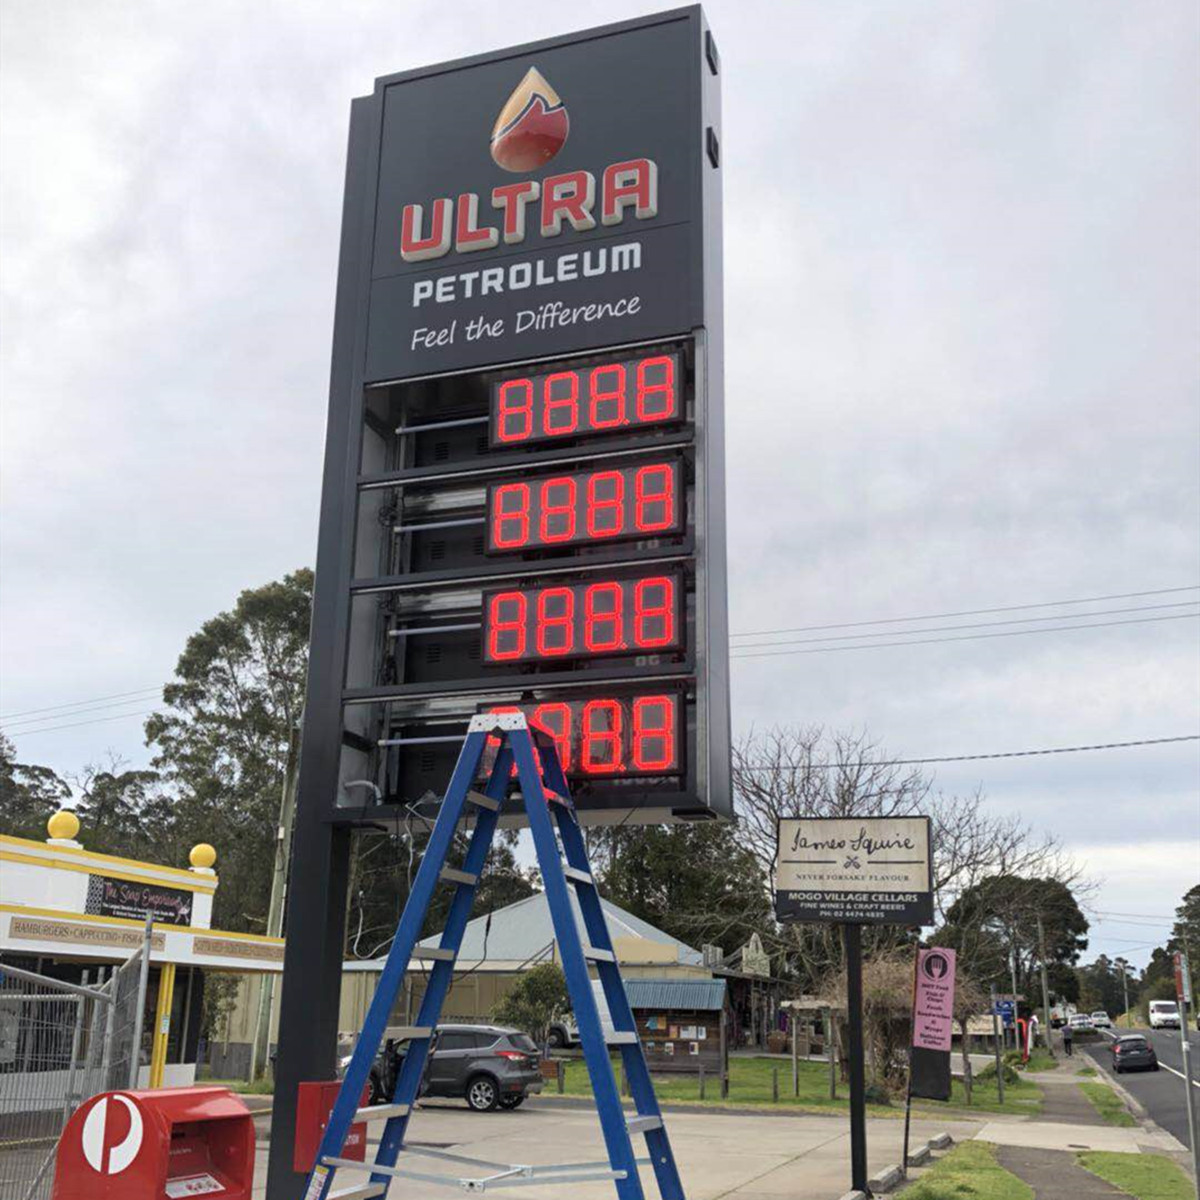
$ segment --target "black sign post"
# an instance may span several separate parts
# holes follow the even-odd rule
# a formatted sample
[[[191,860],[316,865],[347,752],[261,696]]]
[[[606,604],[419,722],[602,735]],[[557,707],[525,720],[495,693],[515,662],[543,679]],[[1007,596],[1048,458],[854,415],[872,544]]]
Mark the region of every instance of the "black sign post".
[[[351,112],[310,657],[292,859],[268,1196],[293,1200],[304,1180],[291,1169],[296,1084],[333,1077],[346,907],[347,858],[354,830],[433,822],[469,721],[480,712],[519,709],[555,739],[581,822],[664,823],[731,816],[724,494],[720,57],[698,5],[381,78]]]
[[[775,907],[779,921],[840,924],[846,963],[852,1189],[867,1194],[867,1162],[865,1072],[861,928],[865,924],[926,925],[933,921],[931,830],[928,816],[896,818],[821,818],[783,819],[779,821],[775,873]]]
[[[863,1027],[863,1007],[861,925],[852,921],[841,924],[846,962],[849,1070],[850,1082],[851,1188],[866,1194],[868,1170],[865,1113],[865,1057]]]

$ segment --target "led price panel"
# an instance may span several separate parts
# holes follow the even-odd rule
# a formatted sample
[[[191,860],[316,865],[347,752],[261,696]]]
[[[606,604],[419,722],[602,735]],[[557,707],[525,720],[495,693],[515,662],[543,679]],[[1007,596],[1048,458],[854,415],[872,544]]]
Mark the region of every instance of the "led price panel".
[[[487,497],[487,549],[492,553],[588,543],[659,537],[676,533],[683,529],[684,511],[679,460],[651,460],[640,465],[558,474],[535,480],[517,480],[489,485]]]
[[[492,712],[520,711],[552,737],[565,773],[571,778],[666,775],[681,770],[680,703],[676,693],[649,693],[629,696],[601,696],[531,705],[511,705],[488,708]]]
[[[483,659],[490,664],[608,655],[661,653],[681,646],[681,579],[678,573],[649,575],[636,579],[598,578],[585,583],[536,587],[517,587],[483,593]]]
[[[598,432],[610,432],[674,421],[681,417],[680,360],[677,353],[648,355],[577,368],[567,368],[545,373],[515,375],[496,382],[492,387],[489,431],[492,445],[509,447]]]

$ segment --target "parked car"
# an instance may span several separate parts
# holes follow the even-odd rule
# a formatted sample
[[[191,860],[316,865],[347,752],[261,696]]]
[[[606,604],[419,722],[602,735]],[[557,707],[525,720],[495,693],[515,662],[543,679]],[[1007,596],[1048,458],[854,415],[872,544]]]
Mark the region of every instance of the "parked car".
[[[573,1013],[567,1012],[549,1026],[547,1038],[550,1049],[562,1049],[572,1047],[580,1044],[579,1030]],[[598,1009],[602,1029],[606,1035],[612,1032],[613,1027],[601,981],[592,980],[592,990]]]
[[[1137,1034],[1119,1036],[1112,1044],[1112,1063],[1114,1072],[1118,1074],[1126,1070],[1139,1069],[1158,1070],[1159,1066],[1155,1050],[1143,1035]]]
[[[1149,1003],[1149,1019],[1151,1029],[1166,1028],[1179,1028],[1181,1020],[1177,1003],[1173,1000],[1154,1000]]]
[[[1101,1011],[1096,1011],[1091,1014],[1092,1025],[1097,1029],[1112,1029],[1112,1022],[1107,1012]]]
[[[538,1048],[531,1038],[521,1031],[494,1025],[439,1025],[427,1059],[419,1096],[464,1099],[475,1111],[490,1111],[498,1107],[507,1110],[518,1108],[529,1095],[542,1091],[543,1083],[538,1064]],[[392,1094],[410,1041],[402,1038],[385,1036],[385,1043],[370,1071],[371,1103],[384,1103]]]

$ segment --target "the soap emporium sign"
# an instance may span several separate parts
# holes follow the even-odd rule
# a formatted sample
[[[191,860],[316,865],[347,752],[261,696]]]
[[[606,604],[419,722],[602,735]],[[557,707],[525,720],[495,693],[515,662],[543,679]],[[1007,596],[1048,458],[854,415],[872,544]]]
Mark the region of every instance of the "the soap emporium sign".
[[[90,874],[85,909],[86,914],[140,920],[150,915],[155,922],[184,926],[190,925],[192,917],[192,893],[184,890]]]
[[[933,916],[931,833],[928,816],[892,818],[818,818],[784,819],[779,822],[775,882],[776,913],[780,921],[888,924],[911,926],[932,924]]]

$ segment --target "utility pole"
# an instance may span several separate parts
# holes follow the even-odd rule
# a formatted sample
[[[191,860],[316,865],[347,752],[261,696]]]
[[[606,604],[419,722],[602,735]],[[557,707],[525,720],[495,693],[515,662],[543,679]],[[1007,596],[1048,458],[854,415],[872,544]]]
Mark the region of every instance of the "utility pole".
[[[1037,926],[1039,938],[1040,970],[1044,1011],[1044,1033],[1046,1048],[1053,1057],[1050,1035],[1050,1013],[1049,996],[1046,965],[1046,953],[1043,921],[1040,911],[1037,915]]]
[[[1012,939],[1011,971],[1013,1011],[1013,1022],[1012,1026],[1014,1039],[1014,1047],[1020,1049],[1019,1027],[1017,1023],[1019,1016],[1018,981],[1017,952],[1015,935]]]
[[[276,835],[275,855],[266,931],[268,937],[281,937],[282,931],[298,777],[301,721],[290,728],[283,786]],[[259,1002],[251,1051],[250,1077],[252,1082],[265,1072],[269,1054],[270,1028],[276,977],[273,972],[262,975]]]

